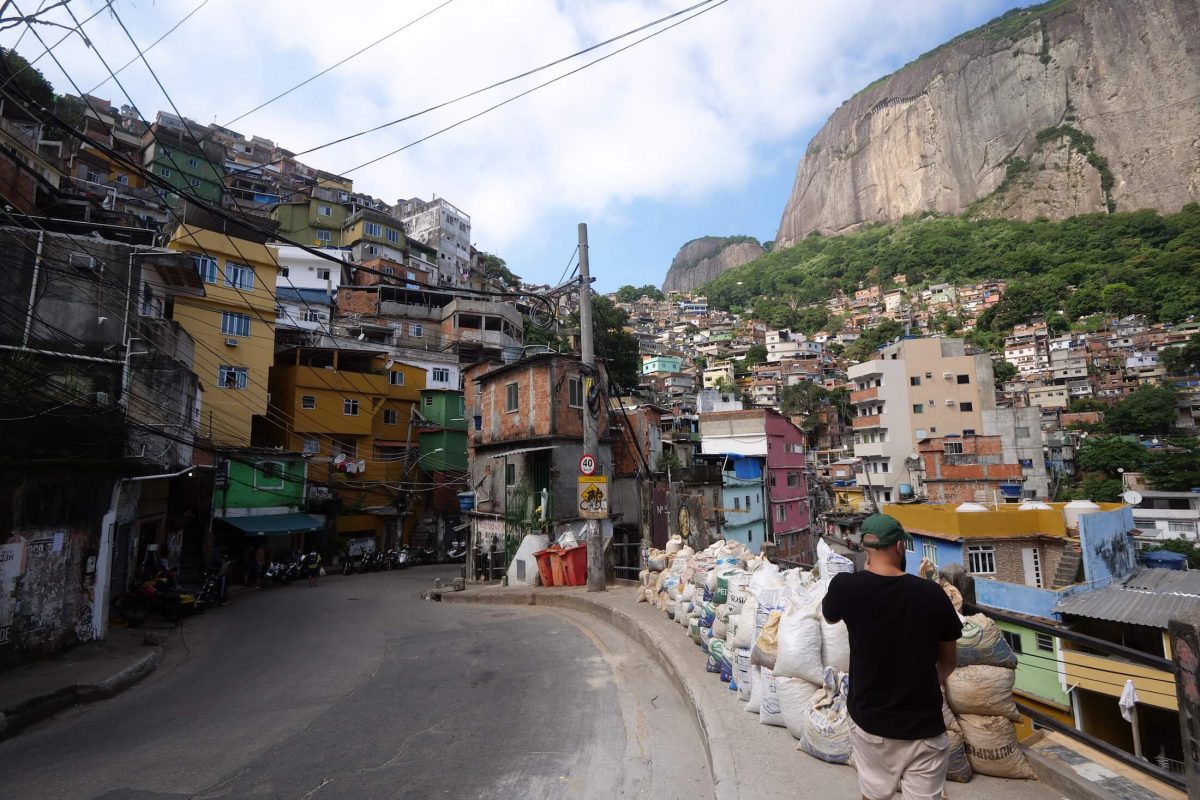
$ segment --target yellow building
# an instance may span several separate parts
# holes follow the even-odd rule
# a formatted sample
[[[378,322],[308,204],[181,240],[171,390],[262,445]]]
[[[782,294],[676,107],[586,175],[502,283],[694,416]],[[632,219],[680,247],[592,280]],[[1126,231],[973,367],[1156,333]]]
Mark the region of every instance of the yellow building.
[[[406,454],[417,451],[418,439],[414,426],[414,412],[427,377],[424,368],[391,360],[384,352],[297,347],[280,353],[270,374],[271,418],[281,424],[262,423],[262,441],[308,456],[310,484],[328,489],[339,498],[336,532],[349,539],[374,538],[377,548],[395,543],[394,535],[408,529],[399,525],[398,503],[406,499],[403,482],[412,479],[413,460]],[[404,519],[408,523],[417,516],[409,512]]]
[[[205,221],[189,207],[184,223],[175,228],[168,247],[192,253],[196,269],[205,285],[205,297],[176,301],[172,316],[195,341],[194,372],[198,375],[205,390],[200,415],[200,436],[222,445],[250,445],[252,418],[267,412],[267,386],[269,370],[274,361],[275,293],[277,265],[265,245],[265,236],[244,227],[215,218]]]

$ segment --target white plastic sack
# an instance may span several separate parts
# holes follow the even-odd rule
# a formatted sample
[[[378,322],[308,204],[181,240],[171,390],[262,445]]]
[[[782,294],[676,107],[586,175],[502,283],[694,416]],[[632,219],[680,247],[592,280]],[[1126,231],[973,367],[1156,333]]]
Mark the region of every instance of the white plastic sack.
[[[815,685],[823,680],[824,672],[822,658],[822,632],[821,623],[813,613],[810,606],[803,605],[792,597],[786,604],[779,623],[778,652],[774,669],[775,674],[780,677],[803,679]]]
[[[750,699],[752,688],[753,674],[755,669],[751,663],[749,648],[735,648],[734,653],[734,667],[737,683],[739,700],[746,702]]]
[[[782,727],[784,723],[779,703],[777,682],[771,670],[767,668],[761,668],[758,681],[762,686],[760,698],[759,717],[760,723]]]
[[[821,638],[822,648],[821,660],[825,667],[831,667],[839,672],[848,672],[850,664],[850,649],[847,625],[842,621],[831,624],[824,619],[823,613],[818,612],[820,617]]]
[[[735,633],[734,646],[740,648],[748,648],[752,647],[756,631],[755,622],[757,603],[751,595],[743,606],[739,616],[738,623]]]
[[[684,544],[681,536],[678,534],[670,537],[666,544],[665,551],[668,554],[676,554],[683,548]]]
[[[805,719],[812,708],[814,698],[820,686],[801,678],[776,676],[775,681],[784,725],[795,739],[801,739],[804,732]]]
[[[806,716],[800,746],[804,751],[817,758],[834,764],[848,764],[851,752],[850,733],[850,721],[846,706],[846,695],[848,676],[836,673],[833,669],[826,669],[824,684],[813,697],[813,707]]]
[[[828,583],[836,573],[854,572],[854,566],[851,560],[834,552],[822,538],[817,545],[817,561],[820,579]]]
[[[745,706],[745,710],[750,713],[759,714],[761,709],[761,700],[763,689],[762,669],[752,664],[749,675],[751,690],[750,696]]]

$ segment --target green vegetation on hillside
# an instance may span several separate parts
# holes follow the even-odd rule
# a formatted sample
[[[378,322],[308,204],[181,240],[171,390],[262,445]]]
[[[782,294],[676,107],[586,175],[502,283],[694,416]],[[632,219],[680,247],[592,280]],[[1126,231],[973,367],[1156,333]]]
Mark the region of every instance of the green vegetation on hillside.
[[[810,237],[791,247],[775,251],[724,274],[699,289],[714,307],[752,309],[772,326],[808,328],[821,321],[822,309],[804,307],[822,304],[839,291],[852,293],[861,285],[891,285],[892,276],[905,275],[910,292],[928,283],[948,282],[960,285],[995,279],[1009,281],[1003,300],[983,313],[978,320],[977,343],[994,347],[999,335],[1015,325],[1037,319],[1052,319],[1059,328],[1072,324],[1082,328],[1096,321],[1091,315],[1144,313],[1153,321],[1177,322],[1200,312],[1200,204],[1189,204],[1176,214],[1160,215],[1152,211],[1086,215],[1060,221],[969,220],[961,217],[907,219],[897,224],[875,225],[855,233],[831,237]]]
[[[618,288],[615,294],[616,301],[622,303],[633,303],[645,296],[652,300],[659,301],[664,300],[665,296],[661,290],[656,286],[652,284],[647,284],[640,287],[635,287],[631,285],[624,285]]]

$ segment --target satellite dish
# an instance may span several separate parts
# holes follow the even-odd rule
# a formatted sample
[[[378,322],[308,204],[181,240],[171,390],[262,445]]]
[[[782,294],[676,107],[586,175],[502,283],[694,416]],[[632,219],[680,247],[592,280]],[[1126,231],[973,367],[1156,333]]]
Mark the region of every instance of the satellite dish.
[[[913,461],[920,461],[920,457],[919,453],[909,453],[908,460]]]
[[[1133,506],[1139,505],[1143,499],[1142,495],[1138,492],[1134,490],[1128,490],[1121,494],[1122,500],[1126,503]]]

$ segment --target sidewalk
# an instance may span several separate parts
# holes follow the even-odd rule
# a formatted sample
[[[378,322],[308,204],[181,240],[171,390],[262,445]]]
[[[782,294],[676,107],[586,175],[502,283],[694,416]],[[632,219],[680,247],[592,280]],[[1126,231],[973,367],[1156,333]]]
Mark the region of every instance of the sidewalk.
[[[760,724],[758,715],[746,713],[733,692],[713,674],[706,672],[704,655],[679,625],[667,619],[661,611],[645,603],[635,603],[635,587],[619,584],[602,593],[589,593],[581,588],[515,588],[490,586],[440,594],[443,602],[536,605],[583,612],[599,616],[648,649],[694,712],[706,747],[718,799],[784,800],[802,794],[809,797],[851,798],[860,796],[855,772],[851,768],[829,764],[804,754],[785,728]],[[1054,800],[1063,794],[1038,781],[1017,781],[977,776],[968,784],[946,783],[949,800],[1009,800],[1017,793],[1024,800]]]
[[[106,641],[83,644],[53,658],[22,665],[0,673],[0,741],[73,705],[107,699],[134,685],[157,667],[164,649],[177,636],[176,629],[151,624],[141,629],[112,628]]]

